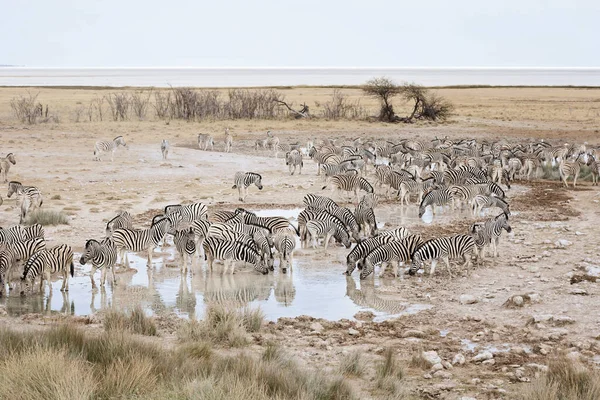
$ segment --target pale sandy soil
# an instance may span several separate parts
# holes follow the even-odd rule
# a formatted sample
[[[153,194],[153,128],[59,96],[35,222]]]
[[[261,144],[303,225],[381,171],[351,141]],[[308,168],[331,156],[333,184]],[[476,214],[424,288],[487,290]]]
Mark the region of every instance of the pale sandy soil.
[[[118,122],[69,122],[68,110],[78,101],[87,102],[95,91],[40,89],[42,102],[59,101],[64,123],[23,126],[10,116],[9,98],[25,90],[0,88],[0,154],[15,152],[17,161],[8,178],[39,187],[45,195],[44,209],[63,210],[70,215],[70,225],[46,228],[49,243],[69,243],[79,253],[87,238],[103,238],[105,222],[119,209],[128,209],[140,224],[148,225],[152,212],[168,204],[201,200],[212,208],[238,208],[237,191],[231,189],[234,172],[249,169],[263,174],[264,191],[251,186],[246,208],[300,208],[305,192],[321,193],[322,179],[316,176],[316,164],[306,159],[302,175],[289,176],[281,154],[275,159],[270,151],[254,152],[253,141],[270,128],[286,143],[329,137],[345,139],[359,137],[394,140],[407,137],[430,138],[437,136],[518,140],[537,138],[597,143],[600,101],[600,90],[552,89],[447,89],[439,91],[457,104],[457,116],[445,124],[388,125],[351,121],[234,121],[197,123],[150,121]],[[517,382],[513,371],[524,365],[526,378],[534,378],[537,368],[526,364],[545,364],[548,358],[561,352],[574,352],[588,364],[600,360],[600,317],[597,311],[598,284],[587,282],[571,285],[569,273],[583,265],[600,265],[600,256],[596,243],[600,234],[598,190],[584,182],[580,190],[562,189],[556,181],[521,184],[508,193],[511,205],[513,234],[502,238],[500,246],[501,257],[476,267],[470,275],[448,276],[441,264],[435,277],[388,280],[375,293],[363,290],[367,302],[379,297],[433,305],[430,310],[389,322],[319,321],[325,329],[320,333],[312,332],[310,317],[279,321],[255,336],[256,346],[275,340],[308,364],[335,369],[342,354],[357,348],[364,350],[369,360],[376,360],[383,347],[392,346],[406,362],[419,350],[435,350],[448,362],[460,351],[467,356],[467,364],[450,369],[451,379],[423,379],[425,372],[417,367],[407,368],[406,385],[414,395],[430,398],[455,399],[472,394],[478,398],[515,398],[528,383]],[[464,232],[472,217],[463,215],[454,217],[447,215],[429,225],[410,220],[408,227],[426,237],[454,232]],[[119,149],[113,161],[92,162],[93,145],[97,139],[109,139],[123,134],[130,149]],[[464,348],[467,339],[483,348],[511,349],[495,353],[495,364],[482,366],[468,361],[473,355]],[[286,91],[286,97],[299,101],[327,96],[332,90],[299,88]],[[0,226],[18,223],[17,209],[3,191],[4,203],[0,208]],[[214,132],[217,139],[215,152],[203,152],[194,148],[198,132]],[[380,221],[393,226],[401,210],[393,203],[385,202],[376,210]],[[372,368],[364,379],[355,379],[355,385],[368,398],[379,394],[370,380],[374,374]],[[18,318],[1,317],[4,324],[42,324],[58,317],[26,317]],[[222,131],[228,125],[235,134],[233,154],[222,153]],[[503,306],[512,295],[540,295],[518,308]],[[170,344],[175,319],[165,317],[161,341]],[[162,162],[159,147],[162,138],[170,139],[172,147],[168,161]],[[343,250],[332,250],[332,266],[343,271]],[[467,305],[458,302],[462,294],[474,295],[479,302]],[[565,249],[555,249],[558,238],[574,243]],[[532,322],[532,316],[572,317]],[[574,288],[584,289],[588,295],[571,294]],[[347,333],[351,326],[360,332],[353,337]],[[100,329],[95,319],[88,329]],[[304,249],[298,257],[311,255]]]

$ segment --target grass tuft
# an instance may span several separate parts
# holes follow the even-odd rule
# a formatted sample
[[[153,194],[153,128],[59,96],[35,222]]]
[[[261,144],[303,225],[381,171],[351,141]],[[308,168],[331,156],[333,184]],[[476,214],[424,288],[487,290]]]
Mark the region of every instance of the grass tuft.
[[[404,370],[398,362],[396,358],[396,354],[392,348],[385,348],[383,355],[383,360],[377,365],[376,370],[377,375],[379,378],[394,377],[392,378],[402,379],[404,375]]]
[[[353,376],[360,377],[364,375],[365,371],[365,365],[364,360],[360,351],[355,351],[344,355],[341,360],[339,368],[340,373],[346,376]]]
[[[107,332],[112,331],[117,331],[122,332],[126,331],[148,336],[157,336],[157,328],[153,318],[146,316],[143,310],[139,305],[128,313],[112,309],[105,314],[103,322],[104,327]]]
[[[53,225],[68,225],[69,223],[68,217],[64,212],[59,211],[46,210],[38,209],[31,212],[28,216],[26,221],[26,225],[39,224],[43,226]]]
[[[548,372],[542,377],[533,382],[527,389],[522,400],[585,400],[600,399],[600,373],[597,371],[591,371],[579,365],[568,359],[563,357],[550,362],[548,366]]]

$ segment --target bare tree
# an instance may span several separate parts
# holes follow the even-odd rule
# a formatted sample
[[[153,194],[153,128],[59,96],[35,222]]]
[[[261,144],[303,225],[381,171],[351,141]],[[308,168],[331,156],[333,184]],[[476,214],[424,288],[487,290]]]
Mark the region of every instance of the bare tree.
[[[131,94],[130,98],[130,102],[131,108],[134,114],[140,121],[145,119],[147,110],[151,95],[151,91],[147,92],[147,96],[143,91],[139,91]]]
[[[453,113],[453,105],[446,99],[434,93],[430,93],[429,90],[419,85],[406,83],[402,86],[402,96],[408,101],[414,103],[411,114],[407,117],[401,119],[405,122],[411,122],[414,120],[429,120],[434,121],[447,119]]]
[[[43,117],[43,107],[41,103],[37,103],[37,98],[39,94],[33,94],[28,92],[28,96],[20,96],[12,98],[10,103],[16,118],[20,120],[22,123],[33,124],[37,123],[39,118]]]
[[[399,120],[394,111],[391,99],[401,92],[401,88],[390,79],[385,77],[370,79],[363,87],[363,90],[368,96],[376,98],[380,101],[380,111],[378,117],[379,121],[392,122],[396,122]]]
[[[275,100],[278,104],[283,105],[287,108],[290,113],[297,119],[302,118],[310,118],[309,108],[305,103],[303,104],[301,109],[297,111],[297,110],[292,109],[290,105],[288,105],[285,101],[278,99],[279,100]]]
[[[157,91],[154,93],[155,101],[153,105],[155,109],[156,116],[160,119],[165,119],[170,118],[170,114],[171,94],[170,92],[165,92]]]
[[[81,117],[84,113],[85,109],[84,109],[83,105],[78,105],[74,110],[74,114],[73,112],[74,118],[74,122],[79,123],[81,119]]]
[[[130,100],[128,94],[124,92],[119,93],[112,93],[104,97],[108,103],[111,114],[114,121],[124,120],[128,119],[130,106]]]

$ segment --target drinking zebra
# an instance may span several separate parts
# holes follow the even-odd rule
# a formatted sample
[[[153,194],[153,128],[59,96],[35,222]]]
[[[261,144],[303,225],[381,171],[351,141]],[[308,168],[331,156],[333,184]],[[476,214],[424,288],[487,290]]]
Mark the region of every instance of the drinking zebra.
[[[378,246],[365,257],[365,265],[360,274],[360,279],[364,279],[372,273],[373,273],[375,265],[385,262],[392,263],[394,277],[398,277],[398,268],[400,262],[406,262],[410,261],[412,255],[416,248],[420,245],[422,241],[420,235],[410,235],[398,241],[394,240],[382,245]],[[382,266],[380,277],[384,275],[384,270]]]
[[[463,258],[465,262],[462,267],[465,269],[472,264],[470,255],[476,251],[475,241],[472,236],[466,235],[453,235],[455,236],[437,238],[426,241],[416,248],[412,257],[412,263],[408,274],[413,275],[420,269],[424,268],[424,262],[428,260],[432,260],[430,271],[430,277],[434,273],[438,260],[443,258],[447,268],[448,274],[452,277],[450,268],[449,259]]]
[[[286,165],[288,165],[289,169],[290,175],[294,175],[295,172],[297,167],[299,167],[299,176],[301,173],[303,165],[303,161],[302,154],[297,150],[292,150],[294,151],[287,152],[285,155]]]
[[[39,237],[31,239],[0,244],[0,251],[7,253],[7,262],[3,259],[4,262],[0,262],[0,296],[5,284],[9,282],[17,265],[25,262],[35,253],[46,248],[46,244],[44,239]],[[21,270],[19,276],[23,275]]]
[[[161,147],[162,159],[165,160],[167,159],[170,146],[168,140],[163,139],[161,143]]]
[[[230,263],[231,273],[234,274],[234,261],[244,261],[252,264],[255,270],[263,274],[268,274],[268,269],[259,253],[251,247],[238,242],[224,240],[209,236],[203,241],[203,247],[208,264],[211,271],[213,270],[213,263],[215,259],[224,261],[223,274],[229,269],[228,264]]]
[[[190,204],[186,205],[175,204],[177,205],[167,205],[164,209],[164,213],[168,216],[175,213],[179,214],[178,219],[182,221],[190,222],[203,219],[208,220],[208,208],[204,203],[200,202]]]
[[[179,254],[181,255],[183,263],[180,268],[181,272],[187,272],[188,266],[188,262],[191,258],[193,263],[192,257],[196,251],[196,236],[194,231],[192,227],[188,227],[188,228],[176,230],[173,241]]]
[[[481,211],[486,208],[499,207],[505,214],[510,215],[509,204],[504,200],[498,197],[492,196],[481,195],[477,195],[471,201],[473,213],[474,216],[480,215]]]
[[[236,172],[234,179],[234,184],[231,189],[238,189],[239,201],[243,202],[247,194],[248,187],[254,183],[259,190],[264,189],[261,181],[263,177],[259,174],[251,172]]]
[[[509,234],[512,230],[512,229],[509,223],[509,217],[505,212],[497,216],[482,223],[476,223],[471,226],[471,233],[475,239],[475,243],[478,249],[478,259],[483,259],[485,256],[485,247],[490,246],[492,249],[492,257],[498,257],[498,252],[497,248],[499,241],[499,239],[503,229]]]
[[[318,238],[324,238],[324,243],[325,251],[327,251],[328,244],[332,236],[337,242],[338,242],[343,244],[346,248],[350,248],[351,244],[349,239],[349,235],[345,227],[330,220],[326,221],[317,219],[308,221],[306,225],[306,228],[312,240],[312,248],[315,249],[318,244],[317,242]]]
[[[0,157],[0,170],[2,177],[3,182],[8,182],[7,178],[9,170],[10,170],[10,165],[16,165],[16,161],[13,153],[8,153],[6,157]]]
[[[437,190],[432,190],[424,196],[419,206],[419,218],[423,217],[428,206],[431,206],[433,215],[435,215],[435,206],[446,206],[453,198],[452,193],[447,189],[435,189]]]
[[[198,134],[197,141],[199,150],[200,149],[206,151],[209,145],[211,147],[211,151],[214,151],[214,139],[211,135],[207,134]]]
[[[105,232],[107,237],[111,237],[113,232],[117,229],[133,229],[132,217],[130,213],[126,211],[119,211],[117,215],[107,222]]]
[[[100,141],[96,142],[94,149],[94,161],[100,161],[103,153],[111,152],[111,162],[114,161],[114,155],[118,147],[121,146],[127,148],[124,138],[121,136],[117,136],[111,141]]]
[[[117,249],[112,238],[108,237],[99,242],[93,239],[87,241],[84,247],[84,252],[81,256],[79,261],[81,265],[85,265],[88,261],[92,263],[92,267],[90,272],[90,276],[92,288],[97,288],[94,279],[94,275],[97,270],[101,270],[100,286],[105,286],[106,276],[109,269],[111,273],[113,285],[116,285],[116,277],[114,267],[117,260]]]
[[[295,248],[296,244],[294,236],[291,232],[280,231],[275,234],[273,238],[273,242],[275,248],[279,254],[279,259],[280,261],[279,266],[283,273],[286,273],[288,268],[292,271],[293,256],[293,252]]]
[[[172,227],[168,218],[162,218],[158,219],[155,217],[150,228],[137,230],[124,228],[114,230],[112,236],[117,252],[120,256],[121,263],[128,269],[129,263],[127,255],[127,251],[139,252],[143,251],[147,251],[148,257],[147,256],[148,266],[152,261],[152,254],[154,249],[163,239],[167,233]]]
[[[63,244],[54,247],[41,250],[33,254],[25,264],[23,275],[21,278],[21,294],[23,295],[31,290],[33,284],[38,275],[40,278],[40,292],[43,292],[44,286],[44,281],[47,281],[50,288],[50,296],[52,292],[51,282],[50,279],[52,275],[61,274],[63,278],[61,291],[69,291],[68,275],[74,276],[73,252],[70,246]]]
[[[43,203],[43,199],[41,191],[37,187],[31,186],[25,186],[20,183],[22,182],[12,181],[8,185],[8,190],[7,197],[9,198],[16,193],[19,198],[18,202],[20,202],[20,223],[24,223],[23,222],[29,213],[41,207]]]
[[[306,194],[303,199],[303,202],[306,207],[317,210],[326,210],[339,207],[337,203],[331,199],[327,197],[314,194]]]

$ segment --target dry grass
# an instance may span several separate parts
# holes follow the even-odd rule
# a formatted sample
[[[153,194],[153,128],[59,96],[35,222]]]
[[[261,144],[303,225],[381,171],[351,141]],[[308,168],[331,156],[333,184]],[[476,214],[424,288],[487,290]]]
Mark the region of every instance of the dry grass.
[[[123,332],[127,331],[133,333],[149,336],[157,336],[157,328],[153,319],[146,316],[142,308],[139,305],[128,313],[112,309],[105,313],[103,322],[104,327],[107,332],[114,331]]]
[[[527,388],[523,397],[524,400],[591,400],[600,399],[600,373],[597,371],[591,371],[565,358],[560,358],[550,362],[548,372],[541,378],[535,381]]]
[[[404,377],[404,370],[397,360],[395,352],[392,348],[386,348],[383,354],[383,360],[376,365],[376,387],[386,392],[393,394],[401,394],[401,387],[398,382]]]
[[[121,332],[112,331],[98,335],[87,335],[74,326],[59,325],[48,330],[38,331],[15,331],[5,328],[0,331],[0,391],[3,397],[19,399],[122,399],[126,398],[163,399],[231,399],[235,400],[298,399],[356,399],[351,388],[341,376],[330,378],[318,371],[310,371],[296,363],[279,350],[267,349],[260,359],[244,353],[221,355],[214,353],[207,342],[194,342],[168,349]]]
[[[431,367],[430,366],[426,359],[424,358],[422,354],[422,350],[414,351],[409,362],[409,366],[412,368],[418,368],[423,370],[427,370]]]
[[[339,369],[340,373],[346,376],[352,376],[361,377],[364,375],[366,368],[364,359],[361,352],[357,350],[350,353],[344,355],[341,359]]]
[[[43,226],[53,225],[68,225],[69,223],[68,216],[61,211],[46,210],[38,209],[28,214],[26,222],[27,225],[40,224]]]

